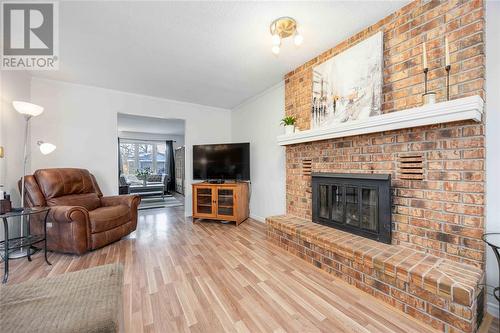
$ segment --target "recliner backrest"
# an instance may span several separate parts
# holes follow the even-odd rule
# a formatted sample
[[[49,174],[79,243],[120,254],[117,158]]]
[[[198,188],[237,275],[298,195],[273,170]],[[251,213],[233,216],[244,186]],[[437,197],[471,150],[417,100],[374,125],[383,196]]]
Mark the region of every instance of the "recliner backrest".
[[[40,188],[46,199],[50,199],[67,195],[78,194],[94,193],[96,192],[92,178],[89,171],[84,169],[68,168],[56,168],[52,169],[42,169],[35,171],[34,175],[40,187]]]
[[[92,210],[100,207],[100,198],[102,194],[96,183],[95,179],[88,170],[84,169],[70,168],[55,168],[53,169],[41,169],[34,172],[34,177],[45,199],[48,206],[62,205],[77,206],[82,206],[89,210]]]

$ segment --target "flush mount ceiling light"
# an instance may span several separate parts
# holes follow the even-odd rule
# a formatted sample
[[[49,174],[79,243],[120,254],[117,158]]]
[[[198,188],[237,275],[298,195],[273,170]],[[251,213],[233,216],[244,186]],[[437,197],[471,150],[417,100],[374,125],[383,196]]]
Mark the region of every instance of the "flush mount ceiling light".
[[[299,33],[297,29],[297,23],[294,18],[288,17],[280,17],[272,22],[270,26],[270,32],[272,36],[272,52],[276,55],[278,55],[280,51],[281,41],[286,38],[294,36],[294,45],[300,46],[303,41],[303,37]]]

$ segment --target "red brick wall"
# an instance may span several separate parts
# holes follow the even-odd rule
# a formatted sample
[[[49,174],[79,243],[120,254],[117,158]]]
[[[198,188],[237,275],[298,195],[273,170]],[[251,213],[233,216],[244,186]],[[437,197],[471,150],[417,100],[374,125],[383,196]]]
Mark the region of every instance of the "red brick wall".
[[[311,218],[311,177],[302,174],[302,160],[312,158],[312,172],[391,173],[395,190],[393,222],[393,242],[426,251],[436,255],[480,266],[483,262],[483,247],[480,237],[484,229],[484,196],[485,158],[484,125],[471,122],[462,122],[379,133],[287,146],[287,210],[290,215]],[[438,100],[445,100],[444,37],[449,37],[452,67],[450,95],[452,99],[473,95],[479,95],[484,98],[484,5],[482,1],[453,1],[415,1],[294,70],[285,76],[285,106],[287,115],[296,115],[300,130],[309,129],[312,86],[312,68],[380,30],[384,31],[383,113],[392,112],[421,105],[423,86],[421,43],[426,39],[429,61],[429,89],[437,92]],[[424,159],[424,178],[420,181],[401,180],[397,170],[399,156],[409,152],[421,152]]]

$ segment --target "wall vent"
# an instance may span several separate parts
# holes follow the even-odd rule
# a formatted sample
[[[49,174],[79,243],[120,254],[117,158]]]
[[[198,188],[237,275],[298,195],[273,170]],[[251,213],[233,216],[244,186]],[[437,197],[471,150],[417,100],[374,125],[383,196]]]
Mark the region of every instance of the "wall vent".
[[[311,176],[312,170],[312,160],[310,159],[303,159],[302,162],[302,175],[305,176]]]
[[[423,180],[424,176],[423,163],[423,154],[413,153],[411,154],[405,154],[399,156],[399,163],[398,171],[400,179],[411,180]]]

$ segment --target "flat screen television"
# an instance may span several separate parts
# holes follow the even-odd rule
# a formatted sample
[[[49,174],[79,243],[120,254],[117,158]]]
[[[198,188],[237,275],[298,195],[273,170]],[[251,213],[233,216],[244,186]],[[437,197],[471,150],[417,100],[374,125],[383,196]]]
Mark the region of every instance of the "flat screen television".
[[[229,144],[193,145],[193,179],[198,180],[237,180],[246,181],[250,180],[250,143],[233,143]]]

